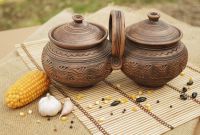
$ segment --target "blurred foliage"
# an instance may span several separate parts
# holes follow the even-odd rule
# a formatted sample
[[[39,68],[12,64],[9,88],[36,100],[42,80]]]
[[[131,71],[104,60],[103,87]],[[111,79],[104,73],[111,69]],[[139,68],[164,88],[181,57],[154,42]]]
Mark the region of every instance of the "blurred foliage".
[[[80,13],[93,12],[105,6],[110,3],[113,3],[117,5],[125,5],[129,6],[134,5],[148,5],[157,3],[161,3],[168,2],[175,3],[178,1],[176,0],[0,0],[0,30],[4,30],[14,28],[24,27],[29,26],[38,25],[43,23],[56,14],[62,10],[66,8],[71,8],[76,12]]]

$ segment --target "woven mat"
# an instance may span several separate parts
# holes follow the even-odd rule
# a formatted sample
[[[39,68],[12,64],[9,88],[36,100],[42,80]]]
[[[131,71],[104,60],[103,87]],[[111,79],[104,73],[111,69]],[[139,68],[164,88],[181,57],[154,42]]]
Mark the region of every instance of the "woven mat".
[[[102,97],[108,96],[108,95],[113,97],[113,100],[123,98],[125,97],[115,89],[111,87],[104,82],[99,82],[96,86],[86,89],[82,91],[76,91],[69,88],[61,88],[73,99],[75,99],[86,112],[89,113],[92,118],[97,121],[104,116],[105,121],[99,123],[102,128],[103,129],[110,134],[161,134],[171,129],[165,126],[159,122],[154,118],[141,109],[129,99],[129,103],[121,104],[115,107],[110,107],[109,104],[103,104],[100,110],[98,106],[94,106],[91,110],[87,106],[93,104],[97,101],[100,101]],[[141,104],[149,103],[153,106],[151,112],[157,116],[162,120],[168,124],[176,127],[189,121],[199,116],[200,116],[200,107],[199,103],[200,99],[200,96],[198,96],[196,101],[192,100],[183,101],[179,99],[179,91],[186,83],[191,76],[195,82],[188,91],[188,94],[190,94],[194,91],[200,93],[200,69],[190,64],[189,63],[185,71],[185,76],[179,76],[165,86],[159,89],[153,90],[153,94],[147,94],[147,88],[141,87],[137,85],[131,80],[126,77],[121,71],[114,71],[106,80],[114,86],[120,85],[120,90],[128,95],[137,94],[140,90],[144,91],[144,96],[148,98],[146,102]],[[17,50],[19,54],[30,69],[35,69],[37,65],[41,67],[41,55],[43,47],[47,44],[48,40],[41,40],[39,41],[30,42],[16,45]],[[76,108],[73,112],[82,122],[90,131],[93,134],[103,134],[99,129],[82,111]],[[61,102],[65,98],[56,88],[52,87],[50,90],[51,93],[57,97]],[[76,100],[76,96],[79,94],[82,94],[86,96],[81,100]],[[135,112],[131,111],[132,106],[138,108],[138,111]],[[123,115],[122,111],[125,107],[128,110]],[[160,100],[160,104],[156,104],[156,100]],[[114,116],[110,116],[110,112],[113,112]],[[36,63],[34,63],[30,58],[32,57]],[[172,104],[173,108],[168,107]]]

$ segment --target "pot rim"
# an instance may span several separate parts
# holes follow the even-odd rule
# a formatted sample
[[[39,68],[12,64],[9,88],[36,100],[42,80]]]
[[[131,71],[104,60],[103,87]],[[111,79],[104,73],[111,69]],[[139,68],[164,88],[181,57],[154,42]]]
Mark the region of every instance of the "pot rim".
[[[48,31],[48,36],[51,42],[52,42],[59,47],[66,49],[70,49],[74,50],[79,49],[88,49],[93,47],[96,46],[96,45],[102,43],[105,39],[106,41],[106,39],[108,35],[108,31],[105,27],[95,23],[87,22],[90,24],[94,25],[103,30],[105,34],[104,35],[102,38],[92,43],[88,44],[82,44],[82,46],[76,46],[73,44],[67,44],[63,42],[57,41],[59,40],[54,39],[52,35],[54,31],[55,30],[59,27],[62,27],[60,26],[67,24],[65,23],[61,24],[50,29],[49,33]]]
[[[171,27],[174,27],[180,34],[178,35],[180,36],[175,39],[170,41],[160,42],[153,42],[155,43],[147,42],[143,41],[135,39],[135,38],[130,36],[127,32],[131,27],[132,26],[128,26],[126,29],[126,35],[125,33],[126,38],[127,38],[132,41],[136,43],[147,45],[155,45],[153,46],[157,45],[155,46],[164,45],[168,45],[173,44],[179,41],[180,41],[183,36],[183,34],[181,30],[176,27],[171,25]]]

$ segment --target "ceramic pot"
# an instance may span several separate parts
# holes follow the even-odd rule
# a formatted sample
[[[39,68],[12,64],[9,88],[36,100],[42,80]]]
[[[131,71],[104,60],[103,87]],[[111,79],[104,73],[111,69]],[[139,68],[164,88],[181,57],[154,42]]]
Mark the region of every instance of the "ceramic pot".
[[[42,64],[44,69],[52,81],[72,87],[85,87],[93,85],[103,80],[111,73],[112,69],[112,60],[111,48],[112,48],[110,43],[107,39],[108,31],[104,27],[97,24],[91,23],[84,21],[84,18],[80,15],[76,15],[71,18],[73,18],[73,22],[63,24],[56,27],[49,31],[49,37],[50,41],[44,48],[42,54]]]
[[[179,29],[160,20],[159,21],[160,15],[156,12],[150,12],[148,15],[148,19],[131,25],[126,28],[125,33],[117,32],[121,35],[117,37],[126,37],[120,41],[124,41],[118,46],[118,50],[121,52],[118,59],[122,59],[118,64],[124,74],[137,83],[137,84],[148,87],[158,87],[162,86],[180,74],[186,66],[188,59],[188,53],[186,48],[184,44],[180,40],[182,37],[182,33]],[[115,27],[110,26],[110,33],[114,32]],[[110,23],[111,24],[113,18],[111,12]],[[112,34],[109,35],[112,36]]]

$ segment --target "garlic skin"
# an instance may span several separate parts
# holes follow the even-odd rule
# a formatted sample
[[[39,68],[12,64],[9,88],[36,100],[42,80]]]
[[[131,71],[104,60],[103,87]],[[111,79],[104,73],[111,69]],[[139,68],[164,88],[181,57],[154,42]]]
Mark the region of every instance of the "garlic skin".
[[[58,100],[53,96],[48,93],[47,93],[46,97],[41,98],[38,104],[38,108],[39,112],[41,115],[42,116],[54,116],[61,110],[62,106],[61,102]]]
[[[64,102],[64,105],[61,113],[59,117],[60,118],[64,115],[66,115],[72,112],[74,105],[71,101],[70,98],[66,98]]]

